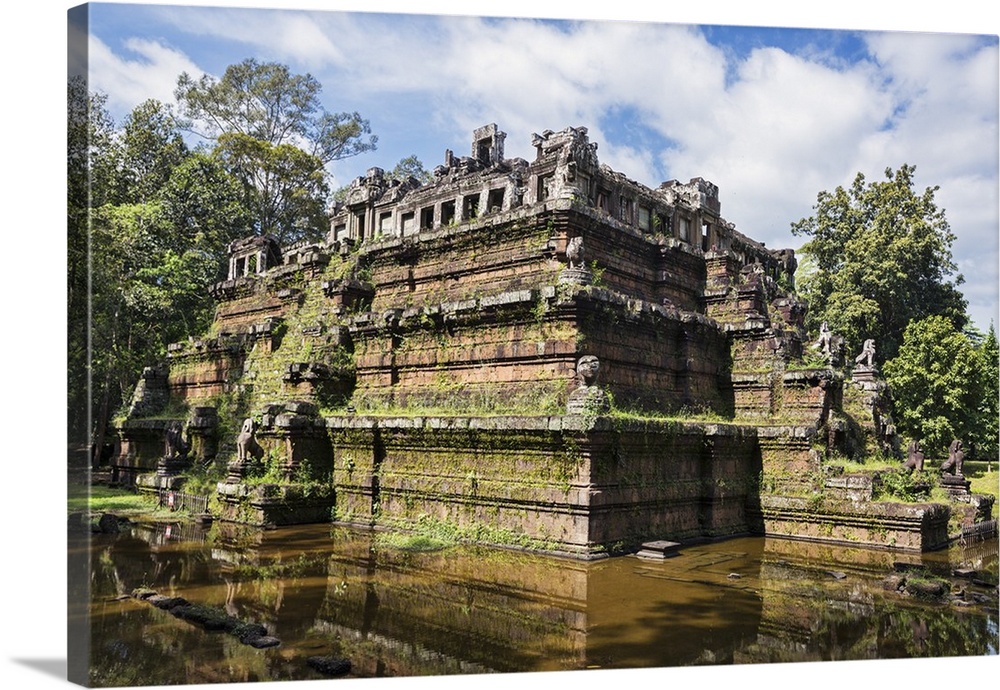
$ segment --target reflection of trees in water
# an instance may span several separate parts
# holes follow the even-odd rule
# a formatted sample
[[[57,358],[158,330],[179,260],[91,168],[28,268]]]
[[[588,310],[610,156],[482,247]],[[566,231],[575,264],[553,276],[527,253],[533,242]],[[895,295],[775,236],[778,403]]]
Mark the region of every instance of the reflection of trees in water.
[[[946,604],[919,608],[900,606],[887,611],[879,618],[879,658],[929,658],[955,656],[975,656],[987,654],[990,649],[996,647],[995,614],[991,615],[982,610],[972,611],[957,611]]]
[[[764,611],[758,640],[744,651],[753,662],[864,659],[918,658],[985,655],[996,649],[996,611],[980,605],[959,607],[946,601],[930,601],[884,589],[879,574],[855,572],[839,583],[815,569],[784,564],[768,564],[765,569],[767,590],[764,595]]]
[[[527,554],[461,549],[425,554],[374,549],[369,535],[335,536],[317,529],[242,535],[238,542],[211,533],[204,544],[162,539],[163,534],[138,531],[94,540],[93,683],[118,685],[316,678],[303,659],[318,652],[350,657],[358,676],[570,669],[593,664],[619,668],[691,664],[980,655],[996,649],[996,613],[925,602],[881,590],[884,570],[866,564],[837,582],[814,561],[796,563],[788,553],[769,561],[752,541],[741,554],[732,543],[687,550],[683,559],[693,565],[682,583],[670,564],[637,567],[635,558],[583,564]],[[109,599],[141,585],[226,609],[231,616],[263,624],[283,642],[280,651],[251,649],[230,636],[208,634],[146,604]],[[726,577],[735,568],[743,578]]]
[[[136,588],[143,587],[173,591],[189,583],[207,582],[215,565],[210,552],[201,548],[189,548],[190,542],[177,539],[175,531],[169,539],[166,535],[167,528],[172,526],[159,525],[154,527],[135,526],[119,535],[95,535],[93,542],[94,553],[91,566],[91,584],[94,597],[105,597],[129,594]]]

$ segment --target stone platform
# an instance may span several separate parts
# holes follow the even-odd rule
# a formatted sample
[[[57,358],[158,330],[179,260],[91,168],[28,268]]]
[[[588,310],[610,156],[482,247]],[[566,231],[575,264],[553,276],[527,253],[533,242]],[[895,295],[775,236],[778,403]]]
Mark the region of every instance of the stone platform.
[[[962,475],[943,474],[940,478],[940,486],[953,498],[959,500],[968,501],[970,494],[970,490],[971,482]]]
[[[643,543],[641,548],[636,554],[637,557],[651,560],[662,560],[677,556],[681,545],[677,542],[662,540],[657,540]]]

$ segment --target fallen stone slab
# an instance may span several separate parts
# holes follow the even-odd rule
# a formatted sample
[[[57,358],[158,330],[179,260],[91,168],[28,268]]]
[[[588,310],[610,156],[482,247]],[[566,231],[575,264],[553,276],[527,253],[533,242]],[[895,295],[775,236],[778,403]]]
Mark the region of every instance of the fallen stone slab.
[[[198,625],[208,631],[218,631],[231,632],[241,624],[239,620],[226,614],[219,609],[195,604],[183,604],[169,609],[170,613],[176,617]]]
[[[905,591],[912,595],[927,598],[936,598],[941,597],[947,593],[947,589],[944,583],[939,581],[910,579],[905,586]]]

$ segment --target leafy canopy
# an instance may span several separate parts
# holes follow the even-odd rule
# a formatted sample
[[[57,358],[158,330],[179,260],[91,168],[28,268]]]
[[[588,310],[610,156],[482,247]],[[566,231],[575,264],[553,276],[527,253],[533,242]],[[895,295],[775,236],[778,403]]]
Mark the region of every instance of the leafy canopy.
[[[376,149],[377,137],[371,134],[369,123],[357,113],[328,113],[319,100],[322,85],[310,74],[300,75],[292,74],[287,66],[277,63],[260,63],[252,58],[228,67],[220,80],[205,74],[196,80],[186,73],[180,75],[175,93],[181,112],[188,126],[200,125],[199,133],[214,140],[224,133],[234,133],[274,145],[294,144],[319,160],[321,165]]]
[[[930,316],[907,325],[898,356],[884,365],[883,372],[891,390],[897,412],[897,420],[905,433],[912,438],[920,439],[928,452],[942,454],[952,439],[959,438],[968,441],[979,425],[978,411],[983,398],[982,358],[970,339],[945,316]]]
[[[292,74],[286,65],[246,60],[228,67],[220,80],[206,74],[197,80],[184,72],[179,76],[175,93],[182,125],[215,142],[213,150],[226,169],[242,183],[244,204],[255,220],[252,230],[258,234],[271,234],[282,244],[321,238],[328,229],[325,211],[329,196],[325,166],[332,161],[375,150],[377,137],[371,135],[369,123],[357,113],[330,113],[325,110],[319,98],[321,84],[309,74]]]
[[[849,189],[838,187],[832,192],[819,192],[813,215],[792,224],[793,234],[809,238],[802,248],[808,268],[798,280],[800,291],[810,303],[809,329],[816,330],[823,320],[845,339],[849,348],[856,351],[867,337],[875,339],[881,359],[892,359],[900,347],[908,323],[934,315],[944,316],[959,330],[966,322],[966,302],[957,288],[963,281],[950,254],[954,236],[943,212],[934,201],[935,187],[918,194],[913,189],[914,166],[902,165],[896,172],[886,168],[886,180],[868,183],[860,172]]]
[[[1000,348],[994,326],[991,322],[989,331],[981,340],[976,347],[980,377],[981,395],[975,414],[975,423],[968,436],[976,457],[996,460],[1000,455]]]

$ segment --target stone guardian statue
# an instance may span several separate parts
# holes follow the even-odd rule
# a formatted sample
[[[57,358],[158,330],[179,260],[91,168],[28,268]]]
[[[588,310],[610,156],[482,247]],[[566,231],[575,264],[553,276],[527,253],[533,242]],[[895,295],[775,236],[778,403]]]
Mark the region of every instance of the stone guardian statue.
[[[962,449],[962,441],[958,439],[954,439],[949,447],[949,457],[941,466],[941,472],[958,476],[962,476],[962,466],[964,459],[964,452]]]
[[[610,409],[610,402],[606,393],[595,383],[600,369],[600,360],[594,355],[584,355],[578,359],[576,367],[576,379],[579,386],[570,393],[567,408],[567,414],[600,414],[606,412]]]
[[[923,470],[924,460],[924,454],[920,448],[920,444],[918,440],[912,440],[908,448],[907,459],[903,465],[911,471],[915,470],[920,473]]]
[[[236,445],[237,449],[237,462],[242,464],[255,460],[259,460],[263,458],[264,453],[263,449],[257,441],[255,437],[255,423],[250,417],[244,420],[241,431],[237,437]]]
[[[855,359],[856,364],[870,368],[874,367],[875,343],[874,339],[868,339],[864,341],[862,351]]]

